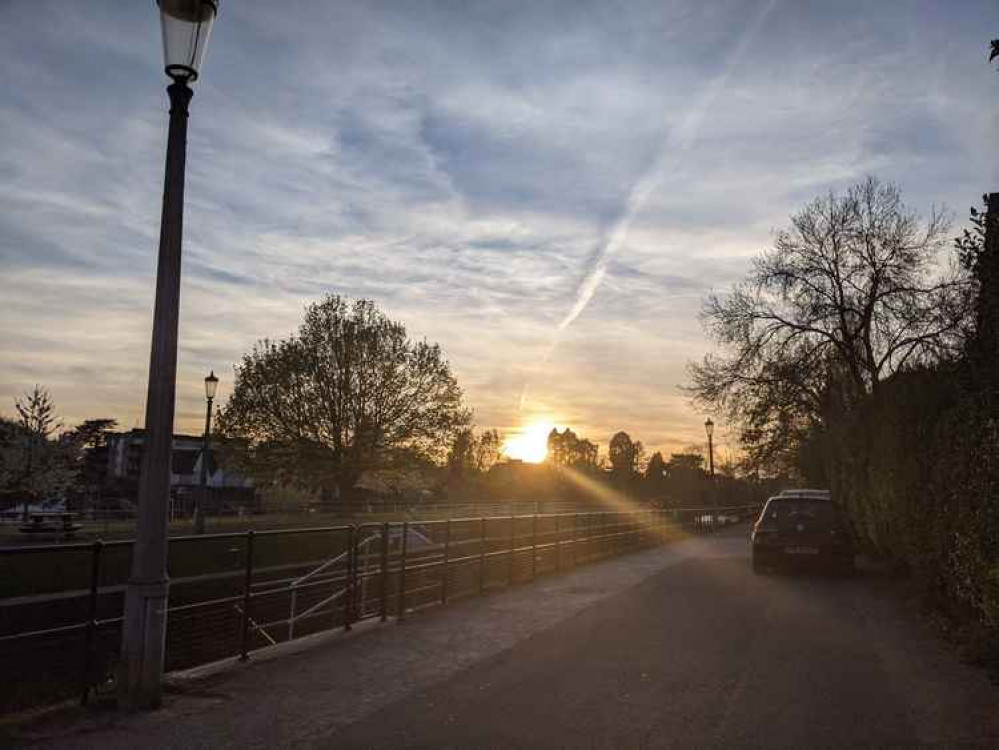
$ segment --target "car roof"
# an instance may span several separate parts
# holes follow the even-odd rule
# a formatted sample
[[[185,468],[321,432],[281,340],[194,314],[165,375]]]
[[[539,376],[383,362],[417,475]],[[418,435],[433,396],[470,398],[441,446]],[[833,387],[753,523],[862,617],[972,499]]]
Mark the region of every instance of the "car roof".
[[[831,502],[831,494],[829,490],[807,489],[795,489],[793,490],[782,490],[779,494],[768,499],[768,502],[781,499],[805,499],[822,501],[823,500]]]

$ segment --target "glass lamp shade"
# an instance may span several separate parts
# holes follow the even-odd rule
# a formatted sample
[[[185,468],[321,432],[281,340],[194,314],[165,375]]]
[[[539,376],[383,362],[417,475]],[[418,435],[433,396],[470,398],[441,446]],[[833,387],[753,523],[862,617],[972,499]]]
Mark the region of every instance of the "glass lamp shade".
[[[713,436],[714,428],[714,424],[712,420],[708,419],[704,424],[707,436],[710,438]]]
[[[213,371],[211,371],[209,376],[205,377],[205,391],[207,399],[214,399],[218,382],[218,378],[215,376]]]
[[[218,13],[218,0],[157,0],[160,12],[166,74],[172,78],[190,83],[197,79],[202,63],[213,23]]]

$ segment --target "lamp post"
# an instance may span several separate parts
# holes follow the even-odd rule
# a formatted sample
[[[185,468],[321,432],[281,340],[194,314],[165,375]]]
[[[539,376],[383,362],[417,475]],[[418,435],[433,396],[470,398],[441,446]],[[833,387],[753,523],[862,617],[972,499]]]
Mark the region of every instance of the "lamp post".
[[[709,458],[709,474],[710,478],[709,483],[710,503],[717,506],[717,498],[715,493],[714,480],[715,475],[713,455],[713,441],[714,423],[709,417],[704,424],[706,433],[708,438]]]
[[[130,710],[151,708],[160,705],[168,598],[167,537],[175,394],[187,122],[189,102],[193,93],[189,85],[197,79],[211,29],[218,12],[218,0],[158,0],[166,71],[172,81],[167,90],[171,102],[162,209],[145,426],[146,432],[139,485],[137,531],[132,551],[131,574],[126,589],[121,655],[118,673],[119,704]]]
[[[714,424],[713,422],[709,417],[704,424],[706,433],[708,438],[709,456],[709,475],[713,478],[715,474],[714,468],[713,451],[713,440]]]
[[[210,444],[210,436],[213,400],[217,389],[218,380],[213,371],[204,379],[207,405],[205,427],[203,439],[203,448],[201,453],[200,468],[199,497],[195,509],[195,534],[203,534],[205,529],[205,515],[207,507],[207,466]]]

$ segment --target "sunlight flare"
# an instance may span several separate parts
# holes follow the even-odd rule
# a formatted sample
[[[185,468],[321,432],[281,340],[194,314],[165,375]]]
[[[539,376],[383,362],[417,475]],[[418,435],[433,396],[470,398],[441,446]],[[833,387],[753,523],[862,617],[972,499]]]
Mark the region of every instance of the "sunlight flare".
[[[508,458],[523,461],[529,463],[542,463],[547,456],[548,436],[554,425],[546,421],[539,421],[526,426],[517,434],[508,439],[503,446],[503,452]]]

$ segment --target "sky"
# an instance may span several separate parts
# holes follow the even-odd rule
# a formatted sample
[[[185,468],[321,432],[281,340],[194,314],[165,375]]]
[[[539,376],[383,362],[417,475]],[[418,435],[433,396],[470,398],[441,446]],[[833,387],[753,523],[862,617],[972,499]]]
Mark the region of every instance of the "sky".
[[[703,419],[682,390],[687,364],[711,350],[698,316],[705,294],[727,289],[803,203],[869,175],[899,183],[909,205],[925,215],[936,205],[954,211],[955,235],[982,193],[999,188],[997,72],[987,64],[988,41],[999,35],[999,4],[992,0],[919,1],[661,0],[538,2],[368,2],[223,0],[190,115],[176,428],[198,433],[204,418],[203,376],[215,369],[222,403],[233,384],[233,365],[259,338],[284,338],[297,328],[304,305],[329,293],[372,299],[413,336],[442,344],[479,426],[512,434],[538,421],[567,426],[605,446],[617,429],[666,453],[704,444]],[[0,0],[0,275],[0,413],[12,414],[14,398],[38,384],[49,389],[65,424],[110,415],[126,429],[143,425],[167,120],[158,13],[150,2]],[[733,429],[720,423],[715,438],[723,458],[735,450]]]

